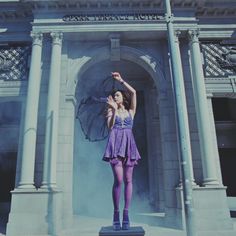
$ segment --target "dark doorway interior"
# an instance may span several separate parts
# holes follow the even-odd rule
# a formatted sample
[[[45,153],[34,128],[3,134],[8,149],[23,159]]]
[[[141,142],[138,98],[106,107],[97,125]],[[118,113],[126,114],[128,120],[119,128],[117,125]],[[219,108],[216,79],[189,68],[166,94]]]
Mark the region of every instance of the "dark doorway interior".
[[[213,98],[212,101],[213,110],[214,114],[214,118],[216,122],[220,121],[221,122],[228,121],[235,122],[236,120],[236,108],[235,110],[236,104],[236,99],[224,98]]]
[[[11,195],[10,191],[14,189],[15,185],[16,166],[18,143],[19,129],[21,117],[21,102],[17,101],[0,101],[0,138],[1,136],[0,143],[0,234],[2,233],[4,234],[6,230],[6,224],[8,220],[8,216],[10,211]]]
[[[235,205],[236,193],[236,181],[235,183],[236,175],[235,169],[236,163],[236,144],[235,142],[236,138],[235,134],[236,128],[236,99],[230,98],[220,97],[218,98],[213,98],[212,101],[214,116],[216,127],[218,146],[220,158],[221,171],[222,175],[223,183],[227,188],[226,191],[228,198],[228,202],[230,210],[231,217],[236,217]]]
[[[234,197],[236,197],[236,173],[235,169],[236,165],[236,148],[222,148],[220,149],[219,150],[220,160],[222,176],[223,178],[223,183],[226,187],[227,185],[227,196]]]
[[[14,189],[15,185],[16,164],[17,154],[16,152],[5,152],[7,153],[2,152],[1,154],[0,152],[0,187],[1,191],[0,198],[0,233],[5,233],[6,224],[8,220],[8,217],[10,209],[11,195],[10,191]]]

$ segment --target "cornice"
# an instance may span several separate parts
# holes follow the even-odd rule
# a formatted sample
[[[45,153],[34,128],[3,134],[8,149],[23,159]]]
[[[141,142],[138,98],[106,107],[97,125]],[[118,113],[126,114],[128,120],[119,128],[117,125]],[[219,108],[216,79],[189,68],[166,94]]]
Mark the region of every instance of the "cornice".
[[[135,10],[139,11],[141,10],[163,12],[164,14],[164,5],[163,7],[164,0],[95,0],[20,0],[14,2],[8,1],[0,2],[0,20],[2,19],[7,20],[24,18],[32,16],[34,12],[61,11],[97,11],[106,9],[107,11],[116,9],[116,11],[123,10]],[[173,12],[184,11],[190,11],[195,13],[195,16],[199,18],[204,17],[208,17],[212,18],[217,17],[236,17],[236,4],[235,0],[191,0],[172,0],[171,3]]]
[[[120,7],[131,8],[136,7],[140,8],[159,7],[163,8],[164,1],[162,0],[104,0],[20,0],[21,3],[25,3],[30,4],[36,8],[65,8],[71,7],[82,8],[107,8]],[[196,8],[200,10],[207,9],[211,9],[211,11],[219,9],[220,10],[225,9],[232,10],[232,8],[236,8],[236,4],[235,0],[191,0],[171,0],[171,4],[173,9],[184,8]]]
[[[125,1],[117,0],[88,0],[90,1],[84,0],[51,0],[23,0],[20,2],[30,4],[34,9],[38,9],[42,8],[47,9],[64,9],[69,8],[86,9],[90,8],[89,9],[120,8],[148,8],[163,7],[163,1],[161,0],[151,0],[147,1],[143,0],[123,0]]]
[[[3,21],[20,20],[26,20],[30,18],[32,18],[32,9],[28,5],[21,3],[18,1],[13,2],[7,1],[3,1],[5,2],[0,2],[0,22],[1,20]]]

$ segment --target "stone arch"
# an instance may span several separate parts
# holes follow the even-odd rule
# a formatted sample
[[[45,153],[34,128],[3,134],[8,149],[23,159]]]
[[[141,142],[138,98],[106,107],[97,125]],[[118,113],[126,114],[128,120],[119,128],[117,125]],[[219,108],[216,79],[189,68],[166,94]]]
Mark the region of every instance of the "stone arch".
[[[153,55],[149,54],[138,49],[126,46],[120,46],[120,58],[130,61],[137,64],[147,71],[150,75],[154,82],[159,92],[166,90],[166,80],[163,74],[163,69],[160,61],[156,59]],[[110,60],[110,48],[107,46],[94,50],[81,60],[79,62],[76,66],[75,77],[69,83],[67,89],[67,95],[74,95],[76,91],[77,84],[80,78],[82,77],[83,73],[93,65],[106,60]]]
[[[148,73],[150,78],[155,86],[155,91],[157,91],[157,96],[155,96],[156,101],[154,99],[153,105],[158,100],[162,97],[166,97],[166,92],[167,82],[163,74],[163,67],[159,61],[152,55],[141,50],[134,48],[126,46],[120,46],[120,56],[121,60],[129,61],[133,63],[142,68]],[[72,62],[72,67],[69,71],[73,71],[73,75],[68,82],[68,95],[74,96],[78,92],[77,90],[80,85],[80,81],[84,78],[85,73],[99,63],[110,60],[110,46],[105,46],[90,51],[86,51],[86,55],[79,59]],[[161,134],[159,130],[156,134],[150,134],[149,137],[159,137]],[[160,196],[153,192],[152,195],[156,197],[153,199],[161,199]],[[154,170],[150,170],[147,175],[151,175]],[[78,205],[74,205],[74,209],[78,209]],[[154,174],[152,179],[158,179]],[[147,167],[149,170],[149,164],[147,160]],[[78,194],[78,189],[73,193]],[[152,149],[157,148],[152,145]],[[76,101],[74,106],[77,106]],[[158,154],[159,158],[162,156]],[[144,128],[147,129],[147,126]]]

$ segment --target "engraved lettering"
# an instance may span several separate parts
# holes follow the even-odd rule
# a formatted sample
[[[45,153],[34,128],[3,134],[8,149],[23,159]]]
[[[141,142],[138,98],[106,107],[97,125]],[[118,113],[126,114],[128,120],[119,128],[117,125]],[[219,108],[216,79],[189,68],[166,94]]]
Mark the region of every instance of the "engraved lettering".
[[[134,14],[133,19],[135,20],[139,20],[139,15],[138,14]]]
[[[124,20],[123,16],[121,14],[119,17],[120,20]]]
[[[145,21],[143,20],[154,21],[159,20],[162,18],[161,17],[154,13],[136,13],[132,14],[83,14],[67,15],[63,16],[62,19],[65,22],[80,22],[99,21],[134,21],[132,20],[139,21]]]
[[[114,19],[118,21],[119,20],[119,16],[118,15],[114,15]]]
[[[140,14],[139,17],[141,20],[145,20],[146,18],[145,14]]]

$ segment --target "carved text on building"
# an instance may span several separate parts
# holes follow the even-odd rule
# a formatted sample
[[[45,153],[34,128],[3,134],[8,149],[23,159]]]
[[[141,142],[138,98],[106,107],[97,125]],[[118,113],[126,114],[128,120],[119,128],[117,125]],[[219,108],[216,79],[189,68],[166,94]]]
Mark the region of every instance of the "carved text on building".
[[[149,21],[155,21],[163,19],[163,17],[155,13],[137,13],[133,14],[93,14],[95,15],[86,14],[66,15],[61,19],[66,22],[77,22],[104,21]]]

